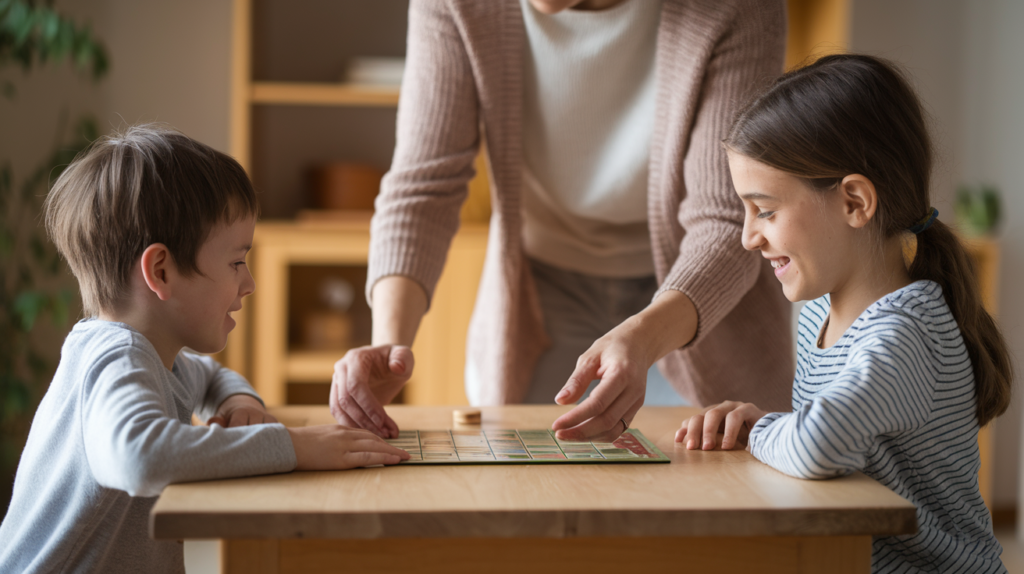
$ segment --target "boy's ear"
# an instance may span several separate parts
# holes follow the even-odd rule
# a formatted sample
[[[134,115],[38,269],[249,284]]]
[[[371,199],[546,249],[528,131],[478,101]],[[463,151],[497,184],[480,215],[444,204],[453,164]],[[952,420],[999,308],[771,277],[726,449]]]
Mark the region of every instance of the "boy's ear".
[[[170,274],[175,271],[173,260],[167,247],[161,243],[156,243],[147,247],[142,254],[140,265],[143,276],[147,286],[160,300],[167,300],[171,295],[170,280]]]
[[[878,204],[877,190],[872,182],[865,176],[858,174],[852,174],[845,177],[839,185],[839,191],[843,208],[843,214],[850,226],[858,229],[866,226],[872,219],[876,212]]]

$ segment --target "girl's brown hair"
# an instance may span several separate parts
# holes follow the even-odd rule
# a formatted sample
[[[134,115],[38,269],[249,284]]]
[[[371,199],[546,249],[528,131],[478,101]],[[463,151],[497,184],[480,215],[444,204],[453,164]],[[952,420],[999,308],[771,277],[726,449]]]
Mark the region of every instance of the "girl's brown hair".
[[[732,151],[798,177],[818,191],[832,190],[846,175],[859,174],[871,180],[879,195],[874,225],[886,239],[909,229],[930,212],[929,182],[932,165],[932,150],[922,106],[907,80],[893,64],[871,56],[846,54],[823,57],[810,65],[784,74],[740,111],[724,143]],[[912,280],[932,280],[941,286],[947,303],[959,327],[975,373],[976,417],[982,426],[1006,410],[1010,401],[1013,367],[1002,335],[981,302],[974,266],[963,245],[948,226],[937,220],[918,236],[917,252],[909,271]]]

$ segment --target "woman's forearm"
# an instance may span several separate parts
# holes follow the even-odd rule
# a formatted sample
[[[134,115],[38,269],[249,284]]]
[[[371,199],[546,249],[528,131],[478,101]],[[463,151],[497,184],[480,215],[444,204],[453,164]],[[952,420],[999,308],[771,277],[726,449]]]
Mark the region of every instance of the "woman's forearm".
[[[670,352],[687,344],[695,338],[698,322],[697,311],[691,299],[682,292],[675,290],[667,290],[662,293],[643,310],[626,321],[623,326],[629,329],[640,349],[644,350],[646,363],[650,365]]]
[[[372,290],[372,346],[389,344],[411,346],[414,340],[423,316],[427,309],[427,295],[423,288],[412,279],[402,276],[388,276],[377,281]]]

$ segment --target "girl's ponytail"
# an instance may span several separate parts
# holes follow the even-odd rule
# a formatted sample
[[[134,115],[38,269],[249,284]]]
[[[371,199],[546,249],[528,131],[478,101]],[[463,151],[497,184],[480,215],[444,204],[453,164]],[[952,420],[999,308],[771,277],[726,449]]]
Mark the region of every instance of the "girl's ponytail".
[[[912,280],[930,279],[941,286],[947,304],[957,322],[974,371],[976,394],[976,415],[981,427],[1005,412],[1010,402],[1013,368],[1005,342],[992,317],[983,307],[974,264],[961,241],[948,226],[937,220],[918,236],[917,252],[909,271]]]

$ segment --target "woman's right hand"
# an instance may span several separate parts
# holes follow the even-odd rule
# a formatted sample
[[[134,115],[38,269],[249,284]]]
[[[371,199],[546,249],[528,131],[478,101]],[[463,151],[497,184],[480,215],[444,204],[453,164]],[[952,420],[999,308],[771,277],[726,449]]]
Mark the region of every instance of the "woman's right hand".
[[[410,347],[398,345],[380,345],[351,349],[335,365],[329,401],[331,413],[340,425],[364,429],[384,438],[394,438],[398,436],[398,426],[384,410],[383,405],[389,403],[398,393],[411,376],[414,364],[414,358]]]
[[[341,470],[382,464],[391,466],[409,458],[408,453],[389,444],[382,439],[365,430],[349,428],[338,425],[319,425],[308,427],[288,428],[293,444],[297,461],[296,470]]]

